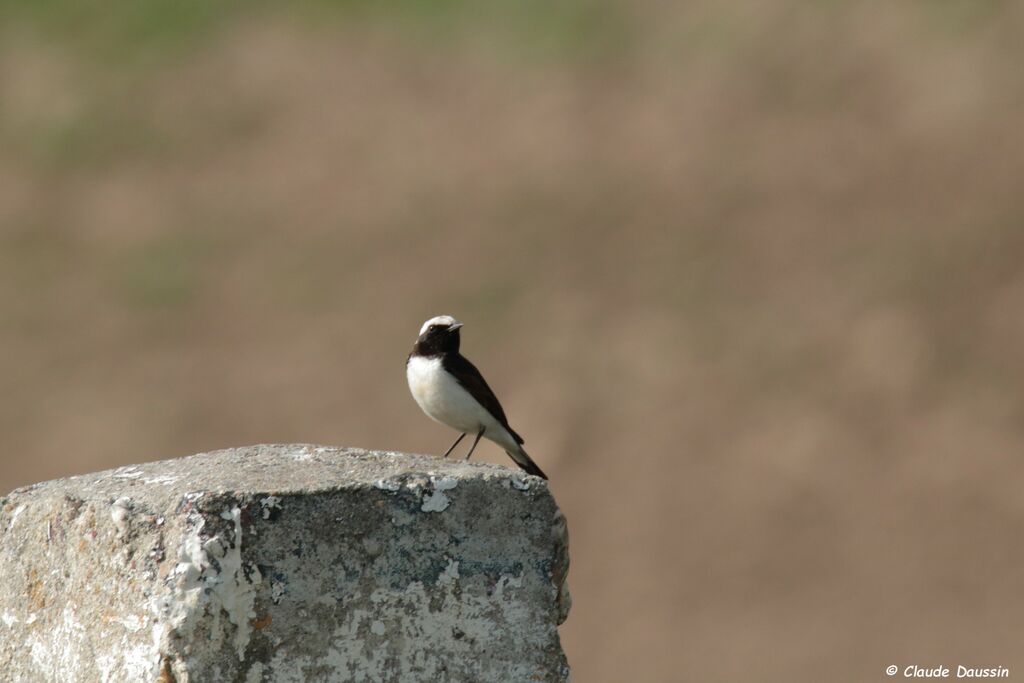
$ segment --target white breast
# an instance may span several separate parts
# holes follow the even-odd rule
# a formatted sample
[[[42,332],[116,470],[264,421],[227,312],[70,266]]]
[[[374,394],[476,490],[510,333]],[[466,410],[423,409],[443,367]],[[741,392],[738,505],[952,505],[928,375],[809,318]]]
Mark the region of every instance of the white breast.
[[[482,428],[486,428],[485,436],[505,447],[505,442],[510,442],[513,449],[515,445],[508,432],[443,368],[440,358],[414,357],[407,363],[407,378],[412,395],[423,411],[434,420],[460,431],[474,434]]]

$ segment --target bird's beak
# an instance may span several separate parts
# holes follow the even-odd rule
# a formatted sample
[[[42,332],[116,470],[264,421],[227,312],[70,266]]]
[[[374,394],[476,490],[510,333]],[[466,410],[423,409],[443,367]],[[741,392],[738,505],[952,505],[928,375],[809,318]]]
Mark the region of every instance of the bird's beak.
[[[463,327],[463,323],[457,322],[455,322],[449,326],[448,331],[452,332],[456,331],[462,327]]]

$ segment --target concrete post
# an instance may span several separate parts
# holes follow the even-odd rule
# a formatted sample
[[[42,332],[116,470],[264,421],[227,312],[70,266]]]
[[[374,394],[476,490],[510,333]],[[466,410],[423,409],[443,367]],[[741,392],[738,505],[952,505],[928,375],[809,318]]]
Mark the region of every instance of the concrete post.
[[[568,612],[566,526],[545,482],[499,466],[392,453],[298,445],[262,445],[145,464],[28,486],[0,499],[0,670],[9,681],[208,683],[212,681],[268,682],[289,681],[567,681],[568,669],[556,629]]]

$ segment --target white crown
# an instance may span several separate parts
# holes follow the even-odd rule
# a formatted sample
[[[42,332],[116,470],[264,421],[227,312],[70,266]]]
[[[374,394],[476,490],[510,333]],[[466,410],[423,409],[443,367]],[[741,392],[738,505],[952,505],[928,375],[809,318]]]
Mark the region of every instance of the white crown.
[[[436,316],[427,320],[421,328],[419,334],[422,336],[431,325],[440,325],[449,326],[458,322],[456,319],[448,315],[442,315],[440,316]]]

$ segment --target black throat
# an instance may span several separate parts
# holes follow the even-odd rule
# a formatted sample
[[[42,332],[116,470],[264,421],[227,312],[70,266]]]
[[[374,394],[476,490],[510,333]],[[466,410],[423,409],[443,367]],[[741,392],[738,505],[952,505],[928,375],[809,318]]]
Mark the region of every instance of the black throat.
[[[458,329],[451,331],[447,329],[429,330],[417,339],[410,356],[431,357],[436,357],[448,354],[458,354],[460,346],[460,335]]]

